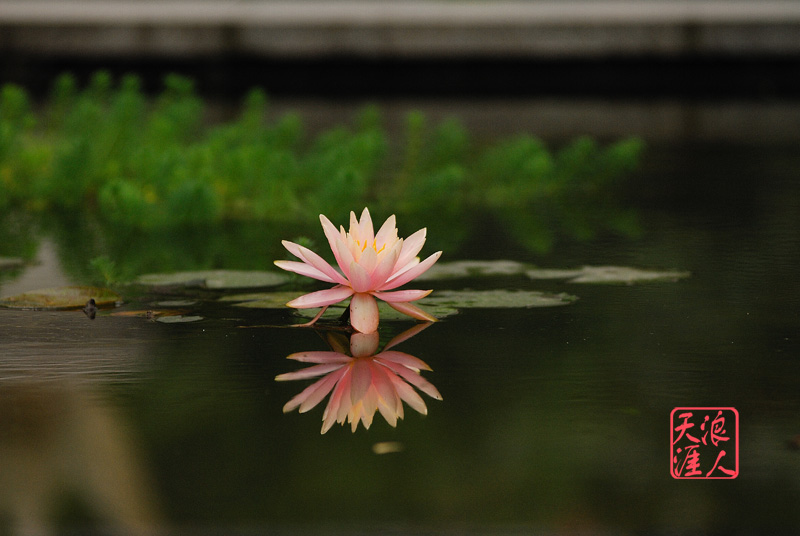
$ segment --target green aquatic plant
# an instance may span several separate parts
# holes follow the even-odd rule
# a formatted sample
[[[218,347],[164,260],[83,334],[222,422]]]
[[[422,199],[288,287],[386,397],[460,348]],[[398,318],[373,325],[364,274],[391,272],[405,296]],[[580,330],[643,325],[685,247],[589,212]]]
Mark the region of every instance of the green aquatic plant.
[[[97,282],[107,286],[113,285],[119,282],[120,278],[117,271],[115,262],[105,255],[102,255],[97,257],[92,258],[89,262],[90,267],[94,270],[97,275],[95,278]]]
[[[215,268],[214,255],[254,262],[257,256],[242,255],[238,238],[222,253],[211,243],[230,238],[230,226],[271,225],[308,235],[317,216],[323,212],[336,220],[346,219],[352,208],[369,205],[382,217],[394,213],[411,227],[429,226],[434,248],[455,251],[479,226],[492,225],[505,231],[507,243],[546,253],[562,235],[584,240],[603,232],[635,234],[636,217],[619,202],[618,185],[637,167],[643,144],[632,138],[603,146],[586,137],[552,150],[541,140],[525,134],[489,143],[473,139],[458,121],[450,119],[434,125],[420,112],[410,112],[399,136],[385,128],[379,108],[368,106],[350,122],[309,136],[299,114],[273,115],[265,92],[256,88],[245,97],[239,114],[228,121],[212,122],[191,80],[172,75],[165,78],[162,91],[154,97],[146,96],[139,79],[131,74],[118,80],[100,71],[82,88],[73,75],[58,77],[46,102],[34,111],[25,89],[11,85],[0,87],[0,209],[64,218],[64,222],[83,220],[95,222],[88,235],[79,237],[94,257],[104,255],[117,262],[120,272],[134,275],[161,262],[176,262],[159,244],[161,237],[187,231],[204,237],[214,254],[201,262],[201,253],[192,250],[181,269]],[[113,250],[139,249],[136,257],[120,258]]]
[[[36,122],[27,93],[21,88],[15,85],[8,84],[0,88],[0,210],[26,198],[30,190],[29,176],[36,171],[38,163],[28,147],[27,142],[35,126]]]

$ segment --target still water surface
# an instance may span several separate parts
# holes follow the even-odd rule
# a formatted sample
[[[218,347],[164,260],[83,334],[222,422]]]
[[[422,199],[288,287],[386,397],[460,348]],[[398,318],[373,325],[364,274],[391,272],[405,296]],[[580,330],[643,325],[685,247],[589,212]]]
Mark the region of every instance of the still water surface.
[[[772,527],[792,532],[800,529],[800,388],[800,282],[800,158],[795,151],[706,147],[652,151],[628,194],[641,215],[644,232],[640,238],[601,237],[589,242],[560,242],[550,254],[537,256],[503,247],[502,236],[478,237],[487,247],[453,255],[460,258],[509,258],[552,268],[605,264],[692,272],[686,280],[625,285],[587,285],[514,276],[493,279],[429,282],[434,289],[477,287],[567,292],[580,299],[563,307],[519,309],[467,309],[432,326],[397,347],[434,368],[422,374],[440,390],[443,401],[426,398],[427,417],[410,410],[394,429],[377,416],[370,430],[336,426],[321,436],[322,405],[304,414],[281,412],[283,405],[304,387],[305,382],[274,382],[274,377],[302,366],[284,358],[293,352],[328,349],[315,330],[272,327],[291,323],[290,311],[249,310],[220,303],[211,292],[190,309],[205,319],[193,323],[167,324],[100,313],[92,322],[82,312],[0,311],[0,528],[49,526],[133,528],[160,527],[193,534],[200,527],[219,532],[517,534],[578,530],[586,533],[760,531]],[[739,476],[728,480],[674,480],[670,474],[670,411],[686,407],[735,407],[739,414]],[[144,308],[175,295],[145,295],[125,305],[128,309]],[[383,341],[412,324],[382,324]],[[4,279],[2,295],[16,283]]]

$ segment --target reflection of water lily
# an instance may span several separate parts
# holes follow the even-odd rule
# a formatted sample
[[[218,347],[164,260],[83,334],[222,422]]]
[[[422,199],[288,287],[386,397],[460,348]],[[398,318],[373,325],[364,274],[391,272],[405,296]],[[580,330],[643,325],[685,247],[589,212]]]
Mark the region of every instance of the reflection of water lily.
[[[311,367],[277,376],[276,381],[295,380],[322,377],[302,391],[284,406],[283,411],[288,412],[298,408],[301,413],[308,411],[317,405],[330,393],[330,398],[323,415],[322,433],[327,432],[335,422],[342,424],[348,420],[354,433],[360,421],[367,429],[371,424],[377,410],[393,428],[404,415],[403,402],[421,414],[427,414],[427,405],[413,387],[438,400],[443,399],[437,389],[419,374],[421,370],[431,370],[427,364],[412,355],[389,349],[419,331],[410,330],[389,342],[381,353],[376,353],[379,341],[377,331],[368,334],[353,333],[350,339],[350,355],[346,354],[342,344],[337,344],[335,339],[329,339],[335,351],[312,351],[292,354],[287,358],[315,364]]]
[[[404,240],[398,237],[394,214],[390,216],[375,235],[369,211],[365,208],[359,221],[351,211],[349,233],[341,226],[339,232],[324,215],[320,215],[322,226],[341,272],[336,270],[318,255],[307,248],[291,242],[282,241],[288,251],[303,261],[274,261],[279,268],[338,285],[328,289],[310,293],[289,302],[288,306],[303,309],[329,306],[351,297],[350,320],[353,327],[364,334],[377,330],[379,318],[375,297],[387,302],[393,308],[414,318],[431,322],[437,319],[410,303],[428,295],[431,290],[404,290],[388,292],[412,280],[430,268],[442,254],[440,250],[421,262],[417,256],[426,239],[426,229],[421,229]],[[312,322],[321,316],[322,310]]]

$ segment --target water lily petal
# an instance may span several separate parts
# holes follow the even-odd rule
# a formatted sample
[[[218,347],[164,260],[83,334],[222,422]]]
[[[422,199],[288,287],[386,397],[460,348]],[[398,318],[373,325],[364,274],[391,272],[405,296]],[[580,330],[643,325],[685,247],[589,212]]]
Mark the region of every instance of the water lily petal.
[[[326,433],[337,419],[341,408],[346,386],[345,383],[349,384],[347,371],[348,373],[351,368],[347,367],[344,374],[341,378],[339,382],[334,388],[328,403],[323,414],[323,423],[321,431],[321,434]],[[349,397],[347,397],[347,405],[349,410]]]
[[[338,282],[311,265],[302,262],[283,260],[277,260],[273,263],[281,269],[292,272],[315,279],[331,283],[336,283]]]
[[[388,377],[389,371],[384,367],[379,365],[377,361],[373,360],[370,368],[372,376],[371,381],[379,396],[383,399],[391,402],[393,408],[396,396],[396,393]]]
[[[427,407],[421,396],[409,385],[396,375],[391,373],[388,376],[400,398],[408,404],[409,406],[420,414],[427,415]]]
[[[304,413],[312,409],[324,399],[335,385],[344,373],[343,371],[339,372],[334,372],[323,377],[321,381],[317,382],[317,388],[309,393],[299,406],[299,413]]]
[[[400,270],[403,268],[416,257],[421,250],[426,240],[427,229],[423,228],[414,233],[404,240],[403,249],[397,261],[396,270]]]
[[[390,360],[381,360],[380,363],[396,373],[396,374],[421,391],[438,400],[442,400],[442,396],[434,386],[419,374],[402,365],[396,363]]]
[[[306,362],[322,364],[327,363],[345,363],[351,361],[351,357],[339,352],[331,351],[308,351],[290,354],[287,358],[302,362]]]
[[[333,363],[331,364],[323,364],[315,365],[296,371],[282,374],[275,376],[275,381],[288,381],[311,378],[323,375],[329,373],[342,367],[342,363]]]
[[[320,256],[311,250],[301,245],[286,241],[281,242],[288,251],[316,269],[320,272],[329,277],[328,281],[346,285],[348,281]]]
[[[414,356],[398,351],[387,350],[380,353],[375,356],[376,360],[381,361],[388,360],[406,367],[418,373],[421,370],[433,370],[425,362]]]
[[[367,273],[371,275],[375,269],[378,264],[378,257],[377,253],[373,247],[368,247],[363,250],[359,259],[358,263]]]
[[[394,303],[415,301],[423,298],[429,295],[433,290],[422,290],[408,289],[406,290],[387,292],[372,292],[371,294],[375,297],[384,301]]]
[[[374,228],[370,213],[366,206],[362,212],[359,224],[361,239],[366,242],[368,246],[372,246],[375,238],[374,232]]]
[[[357,242],[359,242],[361,238],[361,232],[359,222],[353,210],[352,212],[351,210],[349,220],[349,228],[348,233],[351,239]]]
[[[351,431],[355,433],[359,422],[362,418],[364,410],[363,409],[363,405],[360,401],[356,406],[351,407],[351,411],[349,413],[347,417],[351,425]],[[365,428],[368,429],[369,425],[365,418],[364,422]]]
[[[393,407],[392,407],[381,398],[378,405],[378,410],[390,426],[396,427],[399,415],[395,412]]]
[[[349,397],[351,381],[351,368],[347,367],[347,372],[342,378],[335,388],[334,393],[338,390],[341,391],[335,421],[343,424],[352,408],[351,398]]]
[[[337,242],[340,238],[340,233],[327,217],[321,214],[319,217],[323,228],[324,233],[329,243],[329,245],[340,267],[342,266],[342,262],[338,255]]]
[[[351,368],[351,384],[350,391],[351,403],[355,405],[364,398],[371,383],[371,374],[369,365],[365,359],[355,359]]]
[[[377,408],[389,424],[394,427],[398,419],[403,417],[402,401],[389,377],[391,373],[384,367],[375,364],[371,367],[372,373],[372,383],[379,397]]]
[[[370,386],[368,390],[362,398],[361,401],[361,413],[360,417],[365,429],[369,429],[373,421],[374,416],[379,404],[379,397],[374,387]],[[357,425],[357,420],[350,417],[353,422]]]
[[[413,318],[429,322],[437,322],[438,319],[425,311],[410,303],[398,302],[387,302],[389,306],[398,311]]]
[[[370,333],[377,330],[379,322],[379,313],[377,303],[373,297],[366,293],[357,293],[352,296],[350,307],[350,321],[353,328],[362,333]]]
[[[368,333],[353,333],[350,338],[350,349],[352,357],[365,357],[374,355],[379,345],[379,335],[377,331],[375,331]]]
[[[395,215],[391,215],[384,223],[379,230],[375,237],[375,245],[379,248],[397,240],[397,236],[396,219]]]
[[[404,418],[404,409],[403,400],[399,393],[395,388],[396,394],[396,404],[395,411],[399,420]],[[413,393],[413,389],[409,389],[412,391]],[[424,400],[423,403],[424,406]]]
[[[412,268],[389,279],[389,281],[378,290],[390,290],[398,287],[412,280],[426,271],[438,260],[442,253],[441,251],[440,251],[433,254],[423,261],[416,265]]]
[[[386,351],[395,346],[411,338],[432,325],[432,322],[427,322],[429,323],[417,324],[413,326],[407,330],[399,334],[394,337],[384,346],[383,350]]]
[[[310,397],[324,389],[322,392],[322,398],[334,386],[335,380],[339,374],[335,372],[320,379],[306,388],[286,403],[283,408],[283,412],[287,413],[295,409],[307,401]],[[332,383],[330,378],[335,378]]]
[[[287,306],[300,309],[327,306],[341,301],[347,298],[353,294],[353,289],[347,286],[336,286],[331,288],[310,293],[299,297],[287,303]]]
[[[335,244],[337,255],[337,261],[345,276],[350,281],[350,268],[352,264],[356,262],[355,258],[345,242],[343,240],[337,239]]]
[[[370,275],[361,265],[354,261],[350,266],[350,283],[353,290],[357,293],[364,293],[373,290],[370,285]]]
[[[374,289],[379,288],[386,283],[388,279],[392,274],[395,265],[402,246],[402,240],[398,240],[393,247],[383,253],[380,261],[371,273],[370,280],[370,288]]]

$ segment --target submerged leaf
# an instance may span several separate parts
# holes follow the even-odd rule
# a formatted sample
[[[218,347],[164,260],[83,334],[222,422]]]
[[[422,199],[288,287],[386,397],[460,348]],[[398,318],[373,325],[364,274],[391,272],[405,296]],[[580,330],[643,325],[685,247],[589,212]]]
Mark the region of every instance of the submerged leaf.
[[[526,271],[526,275],[532,279],[567,279],[570,283],[615,284],[631,284],[640,282],[659,281],[675,281],[691,276],[690,272],[684,271],[660,271],[618,266],[586,266],[575,270],[558,270],[536,269]]]
[[[68,286],[35,290],[0,300],[0,306],[11,308],[36,309],[75,309],[84,307],[89,299],[94,299],[97,306],[105,306],[112,305],[121,300],[120,296],[108,289],[88,286]]]
[[[136,282],[143,285],[154,286],[171,286],[200,287],[212,289],[243,288],[272,287],[286,282],[289,277],[279,273],[262,271],[213,270],[203,271],[180,272],[167,274],[147,274],[139,277]]]

